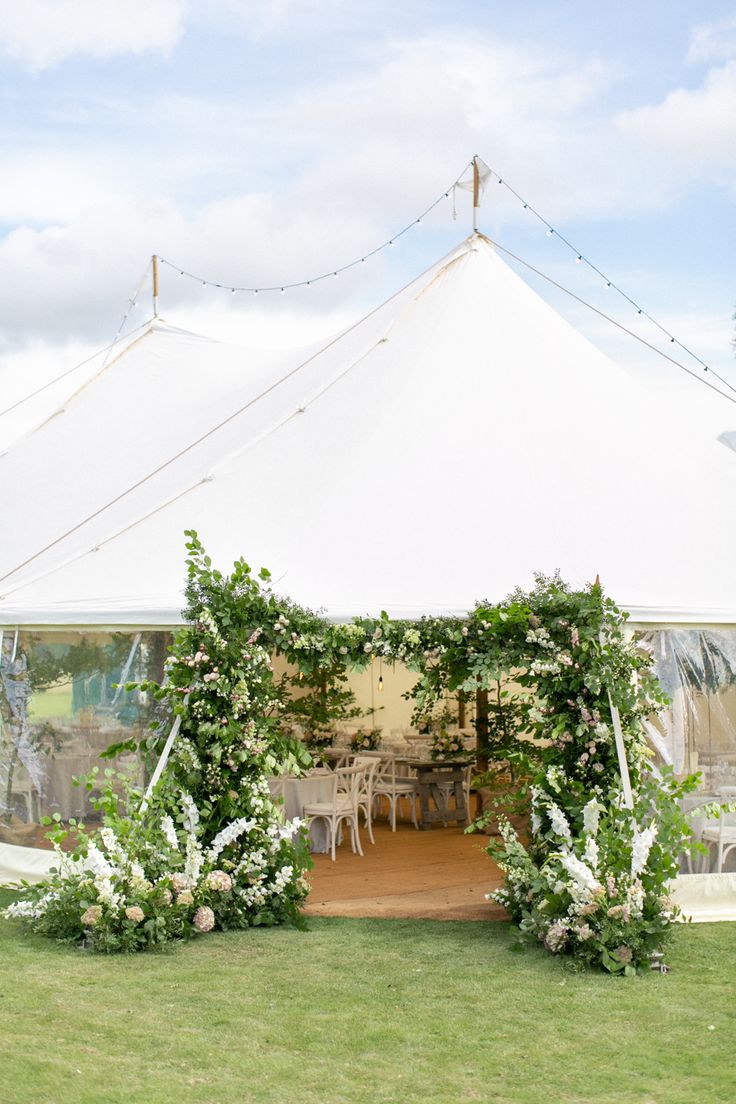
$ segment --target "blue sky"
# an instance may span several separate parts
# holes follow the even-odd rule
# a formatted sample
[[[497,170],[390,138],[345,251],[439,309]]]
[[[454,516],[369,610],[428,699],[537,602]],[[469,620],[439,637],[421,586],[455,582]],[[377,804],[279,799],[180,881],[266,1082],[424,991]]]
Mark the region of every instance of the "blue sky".
[[[354,259],[394,233],[444,191],[474,152],[478,153],[602,269],[716,368],[736,379],[733,350],[736,141],[736,3],[479,3],[355,3],[336,0],[276,0],[269,4],[219,0],[197,5],[181,0],[0,0],[0,82],[3,171],[0,181],[0,376],[12,390],[50,375],[110,340],[153,251],[224,284],[280,283],[310,277]],[[162,315],[176,324],[250,344],[299,344],[340,328],[436,259],[470,230],[469,199],[459,194],[457,222],[445,202],[398,246],[338,281],[266,300],[205,290],[165,270],[161,286]],[[633,315],[500,187],[488,185],[480,226],[503,244],[629,325]],[[539,289],[593,340],[636,372],[669,372],[587,312],[539,285]],[[141,320],[148,308],[145,291],[132,319]]]

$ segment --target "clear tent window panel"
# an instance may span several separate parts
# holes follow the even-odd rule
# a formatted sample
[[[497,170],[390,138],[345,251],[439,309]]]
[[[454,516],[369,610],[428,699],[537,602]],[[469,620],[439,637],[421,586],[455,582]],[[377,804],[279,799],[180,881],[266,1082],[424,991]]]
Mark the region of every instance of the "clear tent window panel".
[[[650,742],[656,754],[655,765],[669,765],[680,776],[697,773],[700,781],[698,791],[683,798],[683,809],[690,820],[695,838],[708,846],[708,855],[692,860],[700,872],[719,873],[736,871],[736,847],[730,851],[727,846],[732,836],[736,841],[736,813],[724,813],[716,819],[708,819],[698,811],[707,802],[732,803],[736,798],[736,629],[675,628],[648,632],[643,637],[653,647],[658,676],[670,698],[670,708],[648,724]]]
[[[152,678],[160,681],[171,635],[167,631],[3,630],[0,661],[0,843],[39,848],[49,846],[42,818],[58,816],[63,825],[80,818],[92,825],[97,817],[89,798],[99,792],[106,766],[125,770],[136,784],[145,782],[148,766],[135,751],[122,753],[112,764],[99,756],[113,745],[145,737],[158,707],[149,694],[124,690],[124,682]],[[98,767],[100,779],[89,792],[73,781]]]

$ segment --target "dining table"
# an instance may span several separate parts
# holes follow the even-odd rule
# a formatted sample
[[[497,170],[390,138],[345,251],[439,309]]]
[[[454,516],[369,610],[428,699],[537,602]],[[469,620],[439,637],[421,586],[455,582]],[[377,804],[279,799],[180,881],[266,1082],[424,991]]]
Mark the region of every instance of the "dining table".
[[[465,796],[465,770],[474,764],[470,758],[439,760],[404,757],[396,757],[396,763],[407,767],[416,774],[420,805],[420,828],[427,831],[436,821],[445,824],[453,821],[462,824],[467,824],[470,818]],[[450,806],[450,797],[454,794],[455,801],[454,808]],[[430,809],[430,798],[436,808]]]

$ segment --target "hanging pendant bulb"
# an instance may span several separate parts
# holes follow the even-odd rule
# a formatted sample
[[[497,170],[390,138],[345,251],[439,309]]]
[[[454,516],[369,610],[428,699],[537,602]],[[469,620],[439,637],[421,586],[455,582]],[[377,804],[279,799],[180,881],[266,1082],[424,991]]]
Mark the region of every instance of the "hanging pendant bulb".
[[[383,677],[382,675],[379,675],[378,683],[377,688],[379,692],[383,692],[384,688]]]

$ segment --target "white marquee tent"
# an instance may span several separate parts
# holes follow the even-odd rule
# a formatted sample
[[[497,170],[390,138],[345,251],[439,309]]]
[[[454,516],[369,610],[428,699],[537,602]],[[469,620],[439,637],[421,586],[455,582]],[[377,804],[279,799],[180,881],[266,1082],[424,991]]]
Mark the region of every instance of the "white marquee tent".
[[[0,543],[0,624],[171,625],[181,620],[184,528],[197,528],[214,560],[225,568],[237,555],[270,568],[281,591],[336,618],[386,609],[396,615],[465,611],[479,598],[498,599],[541,569],[580,585],[599,574],[607,590],[641,622],[736,624],[735,457],[695,413],[720,404],[724,431],[734,424],[731,405],[692,380],[682,405],[659,401],[570,327],[500,260],[487,238],[475,234],[422,276],[344,333],[309,354],[254,354],[186,333],[156,320],[48,419],[0,457],[3,533]]]
[[[606,589],[639,625],[736,627],[736,510],[736,456],[718,437],[736,427],[734,405],[690,379],[674,399],[648,390],[591,345],[514,274],[483,235],[474,234],[416,280],[342,334],[311,350],[275,354],[239,349],[176,329],[157,318],[89,369],[89,378],[48,418],[0,454],[0,626],[7,640],[17,628],[152,628],[181,622],[185,528],[197,529],[215,563],[224,569],[238,556],[270,569],[280,592],[338,619],[385,609],[394,616],[465,612],[479,599],[497,600],[541,570],[580,586],[599,574]],[[1,844],[0,873],[30,874],[49,860],[39,851]]]

